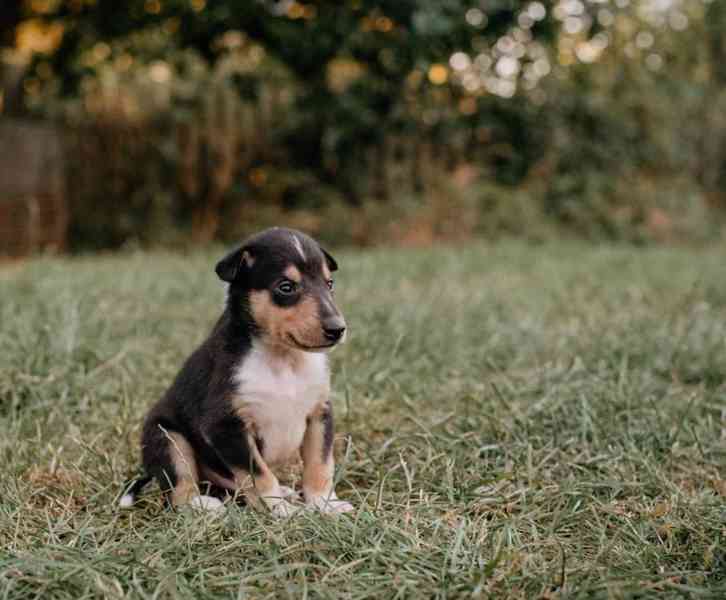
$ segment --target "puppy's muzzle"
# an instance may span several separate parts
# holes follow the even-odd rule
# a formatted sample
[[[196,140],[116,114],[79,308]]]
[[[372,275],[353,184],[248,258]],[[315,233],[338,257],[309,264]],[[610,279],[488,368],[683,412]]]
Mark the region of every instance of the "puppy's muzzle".
[[[346,324],[342,317],[338,316],[325,319],[322,324],[323,332],[326,339],[332,343],[338,343],[342,338],[346,329]]]

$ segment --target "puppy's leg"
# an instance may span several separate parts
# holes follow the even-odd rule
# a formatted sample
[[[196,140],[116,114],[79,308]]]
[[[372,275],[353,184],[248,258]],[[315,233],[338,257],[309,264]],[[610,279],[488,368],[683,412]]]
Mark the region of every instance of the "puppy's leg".
[[[146,427],[143,435],[144,461],[147,471],[155,477],[167,500],[171,505],[176,507],[187,504],[195,508],[213,510],[222,507],[222,502],[216,498],[199,494],[198,483],[198,468],[193,449],[186,438],[181,434],[175,431],[166,429],[159,421]]]
[[[284,498],[290,496],[290,491],[280,486],[279,481],[263,458],[254,435],[252,426],[236,415],[229,415],[217,422],[208,432],[209,440],[221,458],[233,472],[237,489],[243,492],[249,504],[257,508],[266,507],[276,516],[290,516],[294,511],[294,506]]]
[[[259,507],[262,503],[276,516],[291,516],[295,511],[295,506],[285,499],[291,495],[291,490],[280,485],[277,478],[264,460],[253,436],[248,433],[248,441],[255,467],[251,476],[247,473],[241,473],[236,476],[241,479],[239,485],[250,504]]]
[[[301,451],[304,464],[303,475],[303,491],[307,505],[318,509],[326,513],[334,513],[347,512],[353,510],[353,506],[349,503],[338,499],[333,488],[334,465],[333,452],[333,440],[334,432],[332,411],[330,406],[327,402],[309,417]]]

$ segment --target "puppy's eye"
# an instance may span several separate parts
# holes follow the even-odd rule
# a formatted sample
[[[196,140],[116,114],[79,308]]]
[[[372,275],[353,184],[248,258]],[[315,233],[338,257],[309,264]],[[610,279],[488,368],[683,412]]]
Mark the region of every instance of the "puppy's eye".
[[[297,285],[295,282],[288,280],[284,280],[278,284],[276,288],[276,292],[282,295],[289,295],[294,294],[297,290]]]
[[[332,279],[330,279],[326,281],[326,283],[328,287],[331,291],[334,290],[334,280]]]

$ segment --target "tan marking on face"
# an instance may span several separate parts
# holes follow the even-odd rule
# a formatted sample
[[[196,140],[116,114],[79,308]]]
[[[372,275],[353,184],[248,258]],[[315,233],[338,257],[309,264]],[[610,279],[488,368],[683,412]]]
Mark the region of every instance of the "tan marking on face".
[[[289,279],[297,283],[302,283],[302,276],[298,268],[294,265],[289,265],[283,272],[285,276]]]
[[[171,493],[171,501],[172,505],[177,506],[188,503],[191,498],[199,493],[198,488],[198,472],[197,465],[193,449],[184,436],[175,432],[164,432],[169,442],[169,451],[172,464],[175,471],[176,479],[176,484]]]
[[[306,258],[302,245],[300,241],[296,235],[292,234],[293,245],[304,262]]]
[[[295,342],[310,348],[325,347],[329,342],[324,336],[319,317],[317,304],[312,297],[305,297],[295,305],[291,307],[279,307],[273,303],[269,290],[263,290],[250,292],[250,305],[253,318],[271,343],[291,348],[300,349]]]

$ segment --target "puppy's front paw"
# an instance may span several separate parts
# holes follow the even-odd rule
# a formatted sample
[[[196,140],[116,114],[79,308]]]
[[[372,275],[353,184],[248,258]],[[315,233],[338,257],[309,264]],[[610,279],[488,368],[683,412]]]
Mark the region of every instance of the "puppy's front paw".
[[[222,510],[224,507],[222,501],[214,497],[205,495],[198,495],[191,498],[188,505],[195,510],[216,511]]]
[[[261,512],[268,512],[277,517],[287,517],[293,515],[297,509],[294,504],[285,499],[287,497],[293,498],[296,494],[293,490],[281,486],[279,489],[275,490],[274,494],[262,495],[252,488],[247,490],[245,494],[247,502],[250,506]]]
[[[313,496],[307,500],[307,506],[326,514],[337,514],[349,512],[354,509],[353,505],[345,501],[338,499],[333,493],[329,496]]]
[[[286,518],[292,516],[298,509],[291,503],[283,499],[277,499],[273,502],[271,502],[266,498],[266,503],[272,514],[276,517]]]
[[[286,486],[280,486],[280,497],[284,499],[288,499],[289,498],[295,500],[299,500],[300,497],[298,492],[294,488]]]

